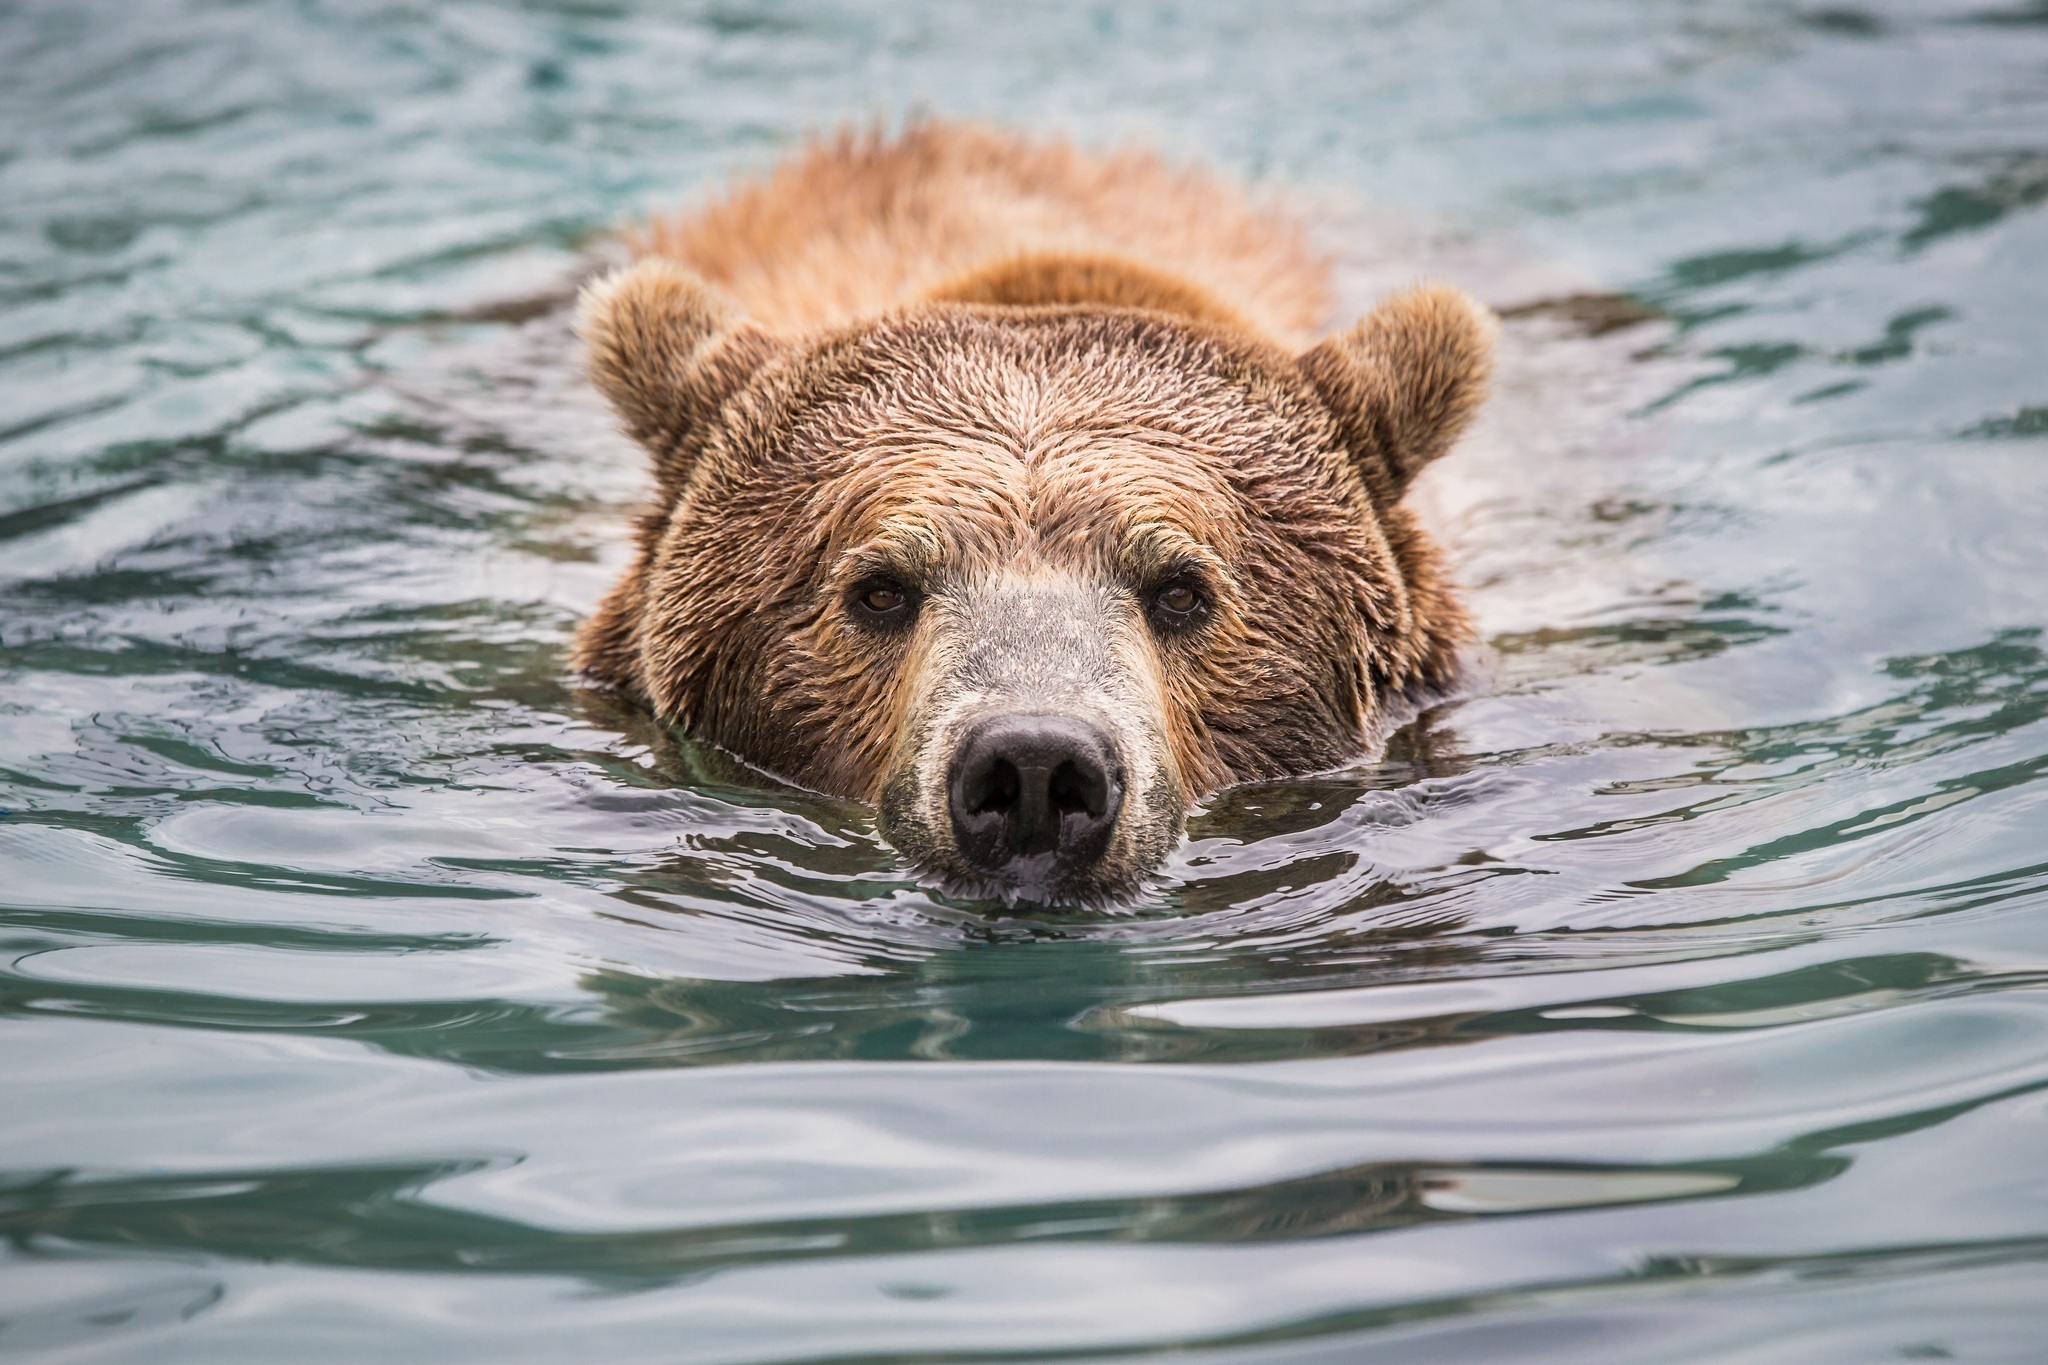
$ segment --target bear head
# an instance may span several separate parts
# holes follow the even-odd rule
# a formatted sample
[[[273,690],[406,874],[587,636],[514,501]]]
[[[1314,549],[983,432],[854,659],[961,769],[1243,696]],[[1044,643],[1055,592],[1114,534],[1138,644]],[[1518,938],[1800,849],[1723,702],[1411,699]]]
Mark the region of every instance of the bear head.
[[[1010,302],[997,275],[843,330],[798,337],[769,335],[675,263],[650,257],[587,288],[578,318],[594,380],[653,463],[658,492],[632,568],[578,637],[577,666],[692,733],[789,782],[876,805],[884,838],[953,890],[1015,902],[1098,905],[1130,895],[1177,842],[1191,801],[1228,784],[1325,770],[1360,755],[1421,695],[1452,683],[1467,624],[1430,544],[1398,502],[1413,475],[1454,441],[1481,401],[1493,328],[1490,314],[1453,288],[1421,287],[1387,301],[1356,327],[1295,356],[1215,308],[1153,305],[1140,279],[1130,298]]]

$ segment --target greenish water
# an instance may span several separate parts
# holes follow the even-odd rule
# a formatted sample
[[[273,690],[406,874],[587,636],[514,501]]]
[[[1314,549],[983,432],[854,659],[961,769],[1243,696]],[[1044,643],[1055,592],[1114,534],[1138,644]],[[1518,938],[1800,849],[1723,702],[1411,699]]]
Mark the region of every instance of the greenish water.
[[[2048,1314],[2048,9],[2011,0],[1853,8],[1663,2],[1217,5],[34,2],[0,4],[0,1328],[0,1353],[54,1361],[1031,1361],[1182,1355],[1204,1361],[1829,1361],[2042,1359]],[[1455,552],[1494,651],[1491,680],[1400,734],[1380,764],[1216,797],[1151,899],[1127,913],[1034,923],[931,897],[900,873],[862,809],[768,788],[570,685],[560,647],[617,567],[640,468],[577,385],[561,305],[614,224],[766,163],[807,128],[919,108],[1154,143],[1320,199],[1354,308],[1420,269],[1459,278],[1508,312],[1502,393],[1483,430],[1418,491]],[[1614,289],[1643,307],[1557,302]]]

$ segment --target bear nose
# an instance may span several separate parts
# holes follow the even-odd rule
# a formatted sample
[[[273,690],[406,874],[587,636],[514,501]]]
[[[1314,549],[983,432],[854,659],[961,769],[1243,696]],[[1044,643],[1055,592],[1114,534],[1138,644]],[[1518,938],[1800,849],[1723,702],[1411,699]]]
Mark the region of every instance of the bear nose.
[[[956,751],[949,776],[951,817],[961,854],[976,866],[993,871],[1048,854],[1070,867],[1090,865],[1104,854],[1121,805],[1124,783],[1111,741],[1100,728],[1081,718],[1063,715],[1015,714],[989,717],[968,728]]]

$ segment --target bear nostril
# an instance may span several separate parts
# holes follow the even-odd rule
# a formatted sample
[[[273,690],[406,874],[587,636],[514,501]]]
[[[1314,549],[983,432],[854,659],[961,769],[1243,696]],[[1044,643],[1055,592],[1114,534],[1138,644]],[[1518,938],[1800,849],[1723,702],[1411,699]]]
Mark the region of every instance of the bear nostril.
[[[1106,775],[1098,768],[1085,773],[1070,760],[1060,764],[1051,774],[1048,793],[1050,807],[1062,813],[1081,813],[1098,817],[1103,814],[1107,795]]]
[[[1052,854],[1059,866],[1074,869],[1095,863],[1106,851],[1121,803],[1122,775],[1112,743],[1099,727],[1078,717],[1028,714],[989,717],[970,727],[957,748],[949,775],[949,802],[956,842],[964,859],[991,872]]]
[[[1021,786],[1020,774],[1013,762],[998,758],[986,771],[981,780],[968,795],[967,806],[972,814],[998,813],[1012,809],[1018,802]]]

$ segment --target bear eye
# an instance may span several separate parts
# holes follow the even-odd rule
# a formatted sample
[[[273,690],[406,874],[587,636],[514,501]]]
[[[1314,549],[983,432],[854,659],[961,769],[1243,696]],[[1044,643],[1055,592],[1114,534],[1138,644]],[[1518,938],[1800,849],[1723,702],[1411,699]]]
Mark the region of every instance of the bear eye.
[[[871,579],[856,586],[851,596],[851,607],[854,615],[866,623],[876,625],[893,625],[908,620],[914,606],[913,595],[910,589],[892,580]]]
[[[1208,603],[1200,588],[1188,582],[1181,581],[1169,583],[1156,590],[1152,596],[1150,615],[1156,628],[1170,632],[1188,629],[1199,623],[1207,615]]]

